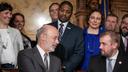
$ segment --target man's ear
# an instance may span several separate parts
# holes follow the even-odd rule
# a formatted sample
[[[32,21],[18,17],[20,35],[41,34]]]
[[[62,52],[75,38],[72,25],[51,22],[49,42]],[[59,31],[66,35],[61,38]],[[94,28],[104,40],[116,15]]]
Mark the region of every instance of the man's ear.
[[[118,46],[118,43],[113,43],[113,47],[115,50]]]
[[[46,40],[46,34],[41,34],[40,39],[42,40]]]

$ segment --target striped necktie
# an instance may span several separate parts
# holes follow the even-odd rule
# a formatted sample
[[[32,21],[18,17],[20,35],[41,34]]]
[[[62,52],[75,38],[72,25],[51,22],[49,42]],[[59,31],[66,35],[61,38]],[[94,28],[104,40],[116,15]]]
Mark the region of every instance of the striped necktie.
[[[63,26],[64,26],[61,22],[59,30],[59,40],[60,42],[63,34]]]
[[[48,71],[48,54],[46,52],[44,55],[44,63],[46,70],[46,72]]]

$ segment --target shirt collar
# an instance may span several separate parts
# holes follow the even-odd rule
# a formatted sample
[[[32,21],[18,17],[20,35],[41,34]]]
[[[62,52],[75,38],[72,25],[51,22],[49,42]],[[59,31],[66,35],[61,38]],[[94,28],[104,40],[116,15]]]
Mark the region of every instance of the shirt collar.
[[[45,54],[45,51],[38,45],[37,44],[37,49],[38,49],[40,54],[43,55]]]
[[[68,22],[64,22],[63,24],[65,29],[66,25],[67,27]],[[58,27],[60,27],[59,23],[60,25],[62,23],[59,19],[58,21]]]
[[[112,59],[116,60],[119,53],[118,49],[116,53],[114,56],[113,56],[108,59]]]

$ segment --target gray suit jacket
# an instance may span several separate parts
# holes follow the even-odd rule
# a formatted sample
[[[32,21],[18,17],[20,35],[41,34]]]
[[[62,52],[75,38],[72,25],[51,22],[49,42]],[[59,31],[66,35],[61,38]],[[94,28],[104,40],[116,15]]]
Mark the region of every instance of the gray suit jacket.
[[[18,66],[19,72],[46,72],[44,64],[40,54],[37,48],[38,47],[35,47],[31,49],[26,49],[22,51],[19,52],[18,57]],[[61,68],[61,64],[60,60],[56,57],[50,54],[50,67],[49,72],[60,72]]]

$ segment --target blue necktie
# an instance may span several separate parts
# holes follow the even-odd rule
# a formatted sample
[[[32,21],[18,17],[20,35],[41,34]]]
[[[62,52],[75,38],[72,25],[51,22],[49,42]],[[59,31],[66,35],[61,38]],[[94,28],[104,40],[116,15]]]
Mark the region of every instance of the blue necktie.
[[[108,67],[107,72],[112,72],[112,62],[111,64],[112,60],[113,59],[108,59],[108,65],[107,69]]]
[[[63,26],[64,26],[61,22],[59,30],[59,40],[60,42],[63,34]]]

